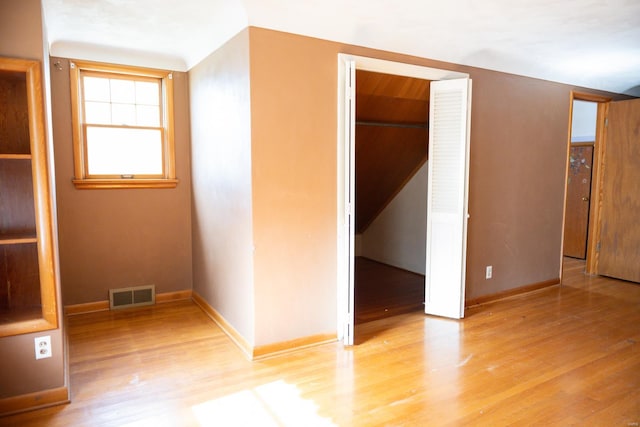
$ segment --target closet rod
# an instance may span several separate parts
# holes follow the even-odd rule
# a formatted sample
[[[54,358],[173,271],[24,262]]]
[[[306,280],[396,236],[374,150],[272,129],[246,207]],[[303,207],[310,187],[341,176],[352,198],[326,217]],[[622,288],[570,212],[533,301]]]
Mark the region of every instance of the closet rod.
[[[371,126],[389,127],[408,128],[428,129],[428,123],[422,124],[416,124],[400,123],[388,122],[366,121],[356,121],[356,125]]]

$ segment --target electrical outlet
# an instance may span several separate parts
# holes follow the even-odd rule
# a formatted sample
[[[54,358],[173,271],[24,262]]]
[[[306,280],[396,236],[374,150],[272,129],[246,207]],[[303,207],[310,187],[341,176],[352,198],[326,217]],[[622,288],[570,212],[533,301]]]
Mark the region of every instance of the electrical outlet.
[[[492,266],[486,266],[485,280],[486,279],[491,279],[492,277]]]
[[[48,358],[52,357],[51,340],[50,336],[43,336],[41,337],[37,337],[34,339],[35,345],[35,356],[36,360],[44,358]]]

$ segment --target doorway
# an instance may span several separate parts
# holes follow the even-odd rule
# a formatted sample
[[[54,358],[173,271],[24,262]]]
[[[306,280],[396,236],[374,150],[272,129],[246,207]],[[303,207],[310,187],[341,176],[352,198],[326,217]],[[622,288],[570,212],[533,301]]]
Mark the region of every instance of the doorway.
[[[563,233],[562,263],[565,256],[585,261],[585,273],[595,275],[597,266],[597,227],[599,223],[600,189],[602,170],[602,148],[604,139],[606,111],[611,98],[594,95],[572,92],[570,102],[570,121],[567,154],[567,172],[565,186],[565,211]]]
[[[354,281],[355,325],[413,311],[424,311],[426,242],[427,190],[427,160],[430,81],[412,77],[356,70],[355,109],[355,240]]]
[[[437,315],[460,318],[464,305],[464,269],[466,249],[468,154],[471,84],[468,74],[464,73],[343,54],[338,54],[338,180],[337,220],[338,228],[337,293],[338,297],[337,314],[338,337],[347,345],[353,345],[354,331],[354,295],[355,211],[355,97],[356,69],[435,81],[431,89],[430,122],[437,123],[436,132],[430,131],[429,150],[446,143],[443,151],[455,162],[438,161],[441,152],[428,156],[435,160],[429,168],[429,181],[437,178],[438,185],[434,191],[428,185],[427,206],[435,209],[436,215],[428,215],[432,220],[437,219],[437,224],[430,228],[431,222],[427,221],[427,278],[434,274],[439,280],[429,281],[425,307]],[[438,246],[442,247],[437,252],[429,249]],[[445,306],[449,309],[440,311],[434,310]],[[435,121],[433,115],[435,110],[439,111]],[[440,262],[442,257],[451,262]],[[434,243],[429,240],[430,232]],[[439,199],[446,194],[446,200]]]
[[[566,212],[565,216],[563,256],[584,260],[586,256],[590,207],[592,173],[593,167],[593,154],[596,136],[597,110],[598,105],[596,102],[574,99],[572,106],[569,158],[566,193]]]

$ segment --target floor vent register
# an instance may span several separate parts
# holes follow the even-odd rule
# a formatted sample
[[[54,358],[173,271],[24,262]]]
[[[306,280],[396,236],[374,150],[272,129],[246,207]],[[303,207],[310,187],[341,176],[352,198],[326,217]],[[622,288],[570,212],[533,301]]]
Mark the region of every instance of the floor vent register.
[[[113,289],[109,290],[109,301],[111,310],[115,309],[135,307],[155,304],[155,285],[149,285],[147,286],[131,287],[127,288]]]

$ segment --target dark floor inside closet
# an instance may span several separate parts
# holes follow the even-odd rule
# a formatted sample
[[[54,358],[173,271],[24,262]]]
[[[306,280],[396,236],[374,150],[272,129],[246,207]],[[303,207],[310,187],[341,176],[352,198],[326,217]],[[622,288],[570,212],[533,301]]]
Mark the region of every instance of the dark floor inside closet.
[[[359,324],[404,313],[424,310],[425,291],[424,278],[425,276],[362,257],[355,257],[355,323]]]

